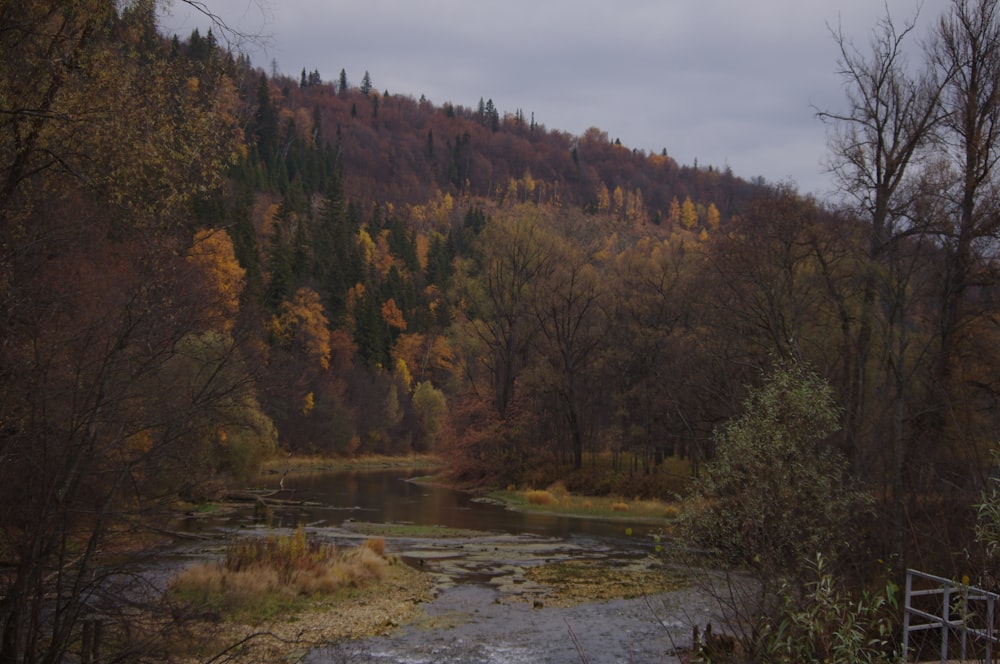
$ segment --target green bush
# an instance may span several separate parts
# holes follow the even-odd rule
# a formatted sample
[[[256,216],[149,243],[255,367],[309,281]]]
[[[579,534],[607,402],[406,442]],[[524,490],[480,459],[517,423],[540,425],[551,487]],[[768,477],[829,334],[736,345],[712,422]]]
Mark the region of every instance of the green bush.
[[[758,625],[759,641],[757,661],[783,663],[820,662],[848,662],[860,664],[878,664],[903,661],[898,651],[899,608],[896,597],[897,588],[890,580],[877,593],[863,592],[856,598],[839,588],[836,579],[826,571],[823,557],[818,555],[810,567],[816,579],[808,583],[803,594],[786,582],[780,590],[784,609],[778,622],[765,621]]]
[[[808,574],[808,563],[819,553],[836,568],[857,533],[856,523],[870,510],[871,498],[856,488],[848,474],[846,459],[826,440],[838,427],[839,412],[829,386],[817,375],[796,365],[781,365],[746,400],[744,414],[721,428],[716,435],[717,458],[709,464],[688,500],[679,525],[679,534],[686,543],[709,551],[720,565],[748,571],[763,587],[771,589],[783,578],[795,580]]]

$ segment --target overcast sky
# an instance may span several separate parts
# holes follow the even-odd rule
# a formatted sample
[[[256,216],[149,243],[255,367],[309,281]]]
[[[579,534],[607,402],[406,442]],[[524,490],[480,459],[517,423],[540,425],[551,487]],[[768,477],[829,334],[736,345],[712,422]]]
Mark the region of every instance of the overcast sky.
[[[547,127],[577,135],[596,126],[628,147],[657,153],[664,149],[680,163],[729,167],[744,179],[760,175],[772,182],[793,180],[803,192],[824,195],[833,187],[822,166],[826,153],[826,128],[815,116],[815,109],[836,110],[845,98],[836,70],[838,50],[829,28],[838,26],[860,46],[867,45],[870,31],[887,7],[897,22],[912,18],[920,5],[919,34],[951,4],[945,0],[780,0],[204,0],[205,4],[235,30],[266,36],[266,46],[244,45],[254,64],[269,71],[274,60],[280,72],[299,78],[302,68],[318,71],[324,81],[336,81],[342,68],[355,86],[368,70],[376,90],[475,108],[480,98],[493,100],[500,113],[520,111]],[[161,23],[163,31],[186,38],[195,26],[205,32],[207,21],[181,0],[174,1]]]

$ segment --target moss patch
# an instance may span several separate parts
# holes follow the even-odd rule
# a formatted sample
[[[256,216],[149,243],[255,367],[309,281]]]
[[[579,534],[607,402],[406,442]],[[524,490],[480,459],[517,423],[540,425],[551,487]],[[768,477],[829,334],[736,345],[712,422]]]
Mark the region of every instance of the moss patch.
[[[559,606],[569,606],[582,603],[632,598],[680,590],[688,586],[689,580],[665,570],[640,563],[635,565],[609,565],[604,561],[573,560],[543,565],[526,570],[525,577],[535,583],[553,588],[544,603]]]

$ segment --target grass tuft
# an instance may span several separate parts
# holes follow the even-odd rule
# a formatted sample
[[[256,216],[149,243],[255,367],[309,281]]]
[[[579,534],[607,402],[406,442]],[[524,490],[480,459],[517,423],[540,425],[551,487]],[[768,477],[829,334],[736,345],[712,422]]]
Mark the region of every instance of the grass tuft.
[[[229,545],[223,558],[217,562],[194,565],[174,577],[169,584],[168,595],[206,610],[215,610],[239,619],[268,617],[293,609],[303,598],[334,594],[346,589],[359,587],[381,577],[388,562],[384,556],[385,544],[381,538],[372,539],[353,549],[341,549],[331,544],[308,540],[304,531],[300,528],[290,535],[238,539]]]
[[[529,504],[546,506],[558,504],[558,499],[546,490],[530,490],[526,492],[526,498]]]

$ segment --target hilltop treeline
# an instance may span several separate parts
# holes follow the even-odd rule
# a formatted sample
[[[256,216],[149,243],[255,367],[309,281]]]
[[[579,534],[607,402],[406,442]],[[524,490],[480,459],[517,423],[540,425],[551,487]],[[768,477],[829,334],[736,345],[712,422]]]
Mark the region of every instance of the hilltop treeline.
[[[848,112],[828,116],[840,132],[830,155],[848,196],[843,207],[824,206],[787,186],[745,181],[724,169],[678,165],[668,155],[629,150],[596,128],[577,138],[497,109],[492,100],[472,109],[378,91],[368,73],[360,83],[268,75],[221,48],[212,34],[167,39],[156,32],[154,5],[83,0],[64,6],[31,1],[3,6],[0,118],[0,497],[7,508],[0,522],[0,661],[29,661],[25,653],[61,653],[79,638],[76,623],[109,587],[98,570],[112,543],[148,534],[159,510],[179,495],[196,501],[217,494],[228,481],[252,479],[260,461],[277,451],[331,454],[438,452],[455,478],[471,484],[543,486],[555,480],[593,492],[670,497],[669,457],[683,458],[695,472],[713,458],[719,426],[734,417],[770,367],[791,362],[810,368],[829,384],[839,409],[838,429],[813,444],[844,457],[849,477],[876,498],[872,529],[856,528],[868,551],[903,557],[946,555],[968,539],[971,508],[989,476],[997,429],[995,130],[998,39],[979,39],[997,23],[943,17],[920,77],[901,62],[894,32],[879,33],[870,59],[844,45]]]

